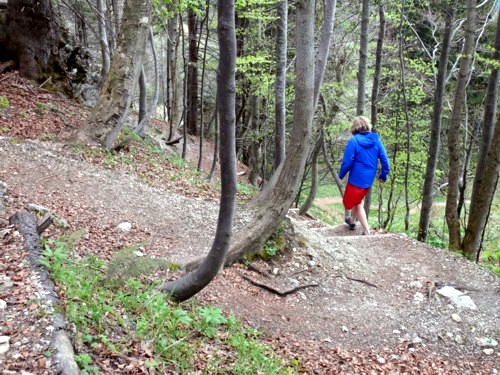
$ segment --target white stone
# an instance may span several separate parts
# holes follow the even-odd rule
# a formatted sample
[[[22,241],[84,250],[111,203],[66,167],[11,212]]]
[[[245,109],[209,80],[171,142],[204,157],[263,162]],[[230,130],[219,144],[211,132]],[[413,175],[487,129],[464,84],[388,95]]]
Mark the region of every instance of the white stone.
[[[457,314],[452,314],[452,316],[451,316],[454,321],[457,322],[462,322],[462,318]]]
[[[377,360],[377,362],[381,364],[385,364],[386,362],[386,360],[382,357],[378,357]]]
[[[444,286],[444,287],[437,290],[437,293],[447,298],[455,305],[460,308],[465,308],[475,310],[478,308],[473,301],[470,296],[468,296],[456,289],[452,287],[448,286]]]
[[[418,292],[416,293],[415,294],[413,300],[415,304],[419,304],[423,302],[425,298],[423,294],[424,293]]]
[[[122,222],[124,223],[121,223],[116,227],[120,230],[125,232],[129,232],[131,230],[132,226],[132,224],[127,222]]]
[[[7,304],[4,300],[0,300],[0,310],[5,310],[7,306]]]
[[[483,353],[487,355],[492,355],[494,353],[494,349],[490,348],[487,348],[483,350]]]
[[[138,250],[133,253],[138,257],[143,257],[144,255],[144,253]]]
[[[8,352],[10,348],[10,344],[9,343],[10,337],[8,336],[0,336],[0,355],[4,354]]]
[[[346,326],[342,326],[341,330],[343,331],[341,332],[348,332],[349,331],[347,327]]]
[[[480,347],[490,347],[488,348],[496,347],[498,344],[498,342],[492,338],[487,337],[477,338],[477,342]]]

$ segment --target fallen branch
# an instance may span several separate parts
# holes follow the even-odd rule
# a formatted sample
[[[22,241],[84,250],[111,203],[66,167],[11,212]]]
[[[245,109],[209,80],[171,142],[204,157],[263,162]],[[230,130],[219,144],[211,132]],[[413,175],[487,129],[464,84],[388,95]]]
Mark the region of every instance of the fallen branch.
[[[257,266],[251,263],[250,263],[246,266],[250,269],[268,278],[271,277],[268,271],[264,270]]]
[[[53,283],[49,276],[48,270],[41,264],[39,260],[42,255],[42,247],[37,226],[37,217],[28,211],[19,211],[10,217],[9,220],[23,236],[24,244],[29,256],[29,261],[35,272],[39,277],[43,287],[47,292],[46,298],[50,301],[52,306],[58,305],[58,297]],[[52,339],[52,344],[55,349],[55,357],[57,361],[57,374],[76,375],[80,373],[78,366],[74,358],[74,353],[72,345],[67,333],[64,329],[67,325],[63,317],[59,314],[55,314],[53,325],[55,329]]]
[[[352,281],[360,282],[372,287],[378,288],[378,286],[372,283],[365,280],[361,279],[354,278],[347,276],[344,275],[344,277]]]
[[[302,285],[289,289],[290,290],[281,291],[273,287],[255,280],[251,278],[240,272],[240,274],[244,279],[248,281],[252,284],[259,287],[283,297],[296,292],[296,291],[310,287],[315,287],[320,285],[316,283],[303,285]]]

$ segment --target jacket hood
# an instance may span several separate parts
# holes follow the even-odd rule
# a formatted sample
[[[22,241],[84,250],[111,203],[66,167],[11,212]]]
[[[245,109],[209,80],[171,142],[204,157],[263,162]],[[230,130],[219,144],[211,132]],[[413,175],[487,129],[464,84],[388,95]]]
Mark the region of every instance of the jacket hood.
[[[363,132],[362,133],[358,133],[355,137],[359,145],[366,149],[368,149],[374,147],[379,141],[379,137],[377,133],[367,132]]]

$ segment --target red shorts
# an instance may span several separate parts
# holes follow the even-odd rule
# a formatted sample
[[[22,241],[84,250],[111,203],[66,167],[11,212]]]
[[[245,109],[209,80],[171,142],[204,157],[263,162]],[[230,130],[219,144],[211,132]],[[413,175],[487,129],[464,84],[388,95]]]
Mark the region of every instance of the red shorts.
[[[361,188],[354,186],[349,183],[347,183],[343,198],[343,203],[345,208],[349,210],[355,206],[361,203],[363,199],[369,191],[369,188]]]

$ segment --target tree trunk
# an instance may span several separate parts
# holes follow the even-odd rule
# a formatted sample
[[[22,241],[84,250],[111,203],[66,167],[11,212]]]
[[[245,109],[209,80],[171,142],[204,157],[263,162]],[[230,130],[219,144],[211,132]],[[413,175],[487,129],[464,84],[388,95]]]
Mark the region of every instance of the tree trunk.
[[[404,46],[403,23],[405,7],[405,2],[404,0],[401,9],[401,19],[399,41],[399,57],[401,77],[400,75],[401,83],[401,89],[403,100],[403,111],[405,119],[406,129],[406,160],[404,184],[405,200],[405,231],[409,231],[409,217],[410,213],[409,200],[409,177],[411,154],[411,127],[410,122],[407,96],[406,91],[405,65],[403,52],[404,50]]]
[[[221,193],[219,214],[215,238],[209,253],[198,269],[175,281],[166,283],[162,286],[161,290],[172,295],[175,300],[183,301],[193,296],[210,283],[224,263],[225,256],[229,247],[232,234],[232,225],[237,186],[236,171],[235,136],[235,96],[236,42],[234,16],[234,2],[230,0],[218,0],[218,20],[219,54],[220,58],[217,79],[217,100],[220,119],[220,139],[222,151],[220,155],[221,165]]]
[[[480,243],[481,235],[486,225],[487,214],[493,198],[496,187],[500,162],[500,117],[495,118],[497,107],[498,92],[500,69],[500,15],[497,14],[497,25],[495,43],[495,50],[493,56],[493,65],[491,73],[489,77],[485,102],[483,121],[482,137],[472,192],[468,224],[465,233],[462,247],[464,255],[469,259],[476,259],[480,249]]]
[[[150,28],[148,37],[150,44],[152,54],[153,58],[154,70],[154,91],[153,96],[149,110],[147,108],[147,100],[145,100],[145,111],[141,116],[141,109],[139,112],[139,120],[135,132],[141,136],[144,136],[146,133],[148,124],[156,110],[158,104],[159,94],[159,84],[160,76],[159,78],[158,60],[154,43],[154,37],[152,29]]]
[[[365,108],[366,83],[367,67],[368,41],[369,12],[369,0],[362,0],[362,16],[361,23],[360,46],[359,56],[358,77],[358,91],[357,98],[356,115],[363,115]]]
[[[85,143],[85,138],[97,142],[108,149],[112,148],[125,122],[140,72],[148,33],[151,9],[151,1],[126,0],[122,22],[122,30],[120,34],[116,53],[114,54],[110,71],[105,79],[97,102],[90,115],[86,126],[78,132],[78,137]]]
[[[200,173],[202,168],[203,152],[203,143],[205,135],[204,112],[204,92],[206,72],[206,60],[210,30],[209,26],[210,24],[210,1],[208,0],[206,2],[206,11],[204,20],[201,24],[206,26],[205,33],[205,37],[203,49],[203,55],[201,77],[200,103],[200,121],[199,144],[199,152],[197,170]],[[200,30],[203,28],[201,26]],[[201,34],[200,39],[201,41]]]
[[[421,208],[418,235],[417,239],[424,242],[427,238],[432,208],[434,179],[439,153],[441,126],[441,114],[443,107],[448,63],[452,32],[452,26],[454,15],[454,8],[450,4],[445,11],[445,26],[436,82],[436,86],[434,94],[434,102],[431,127],[431,136],[429,142],[429,146],[427,163],[423,189],[422,205]]]
[[[296,28],[301,31],[296,36],[296,42],[298,46],[296,60],[296,75],[295,84],[296,92],[294,110],[294,122],[291,136],[290,145],[287,149],[286,158],[281,167],[277,182],[271,192],[269,197],[256,212],[254,219],[237,232],[226,259],[226,265],[240,259],[245,253],[258,253],[264,243],[275,230],[285,217],[296,196],[303,175],[312,135],[312,123],[314,111],[314,0],[299,0],[296,4]]]
[[[5,44],[6,50],[10,56],[4,56],[17,61],[20,76],[35,80],[42,80],[48,76],[54,78],[65,78],[64,68],[59,56],[59,48],[64,45],[57,25],[50,0],[9,0],[7,6],[5,30],[6,37]]]
[[[186,122],[188,134],[194,135],[198,135],[198,89],[199,91],[198,82],[198,62],[199,58],[198,53],[198,22],[197,17],[193,9],[191,7],[188,11],[188,52],[189,58],[187,72],[187,117]]]
[[[457,81],[450,124],[448,132],[448,148],[449,158],[448,187],[445,216],[448,227],[449,237],[449,249],[453,251],[459,251],[461,247],[460,223],[458,213],[459,178],[461,169],[460,164],[460,143],[459,141],[460,129],[463,118],[463,112],[465,104],[465,94],[471,69],[472,55],[474,51],[474,38],[476,19],[476,0],[467,0],[467,15],[465,35]]]
[[[333,27],[336,8],[336,0],[327,0],[325,4],[325,16],[321,31],[321,36],[318,48],[317,60],[314,69],[314,94],[313,101],[314,109],[316,108],[319,98],[319,91],[323,78],[328,58],[331,37],[333,33]],[[282,163],[274,173],[269,181],[260,192],[255,199],[251,202],[252,206],[256,207],[260,206],[270,199],[273,190],[278,180],[279,176],[282,172]],[[302,175],[305,170],[301,170]],[[298,105],[296,101],[294,105]]]
[[[96,0],[96,8],[98,23],[99,39],[101,51],[102,64],[101,75],[104,78],[110,70],[110,52],[106,28],[106,18],[104,10],[103,1],[101,0]]]
[[[379,5],[379,30],[377,42],[376,53],[375,66],[371,98],[371,118],[372,130],[375,131],[377,125],[378,105],[378,100],[381,74],[383,45],[385,33],[385,27],[386,23],[385,18],[384,4],[381,2]],[[369,217],[371,204],[372,189],[370,188],[364,200],[364,207],[367,218]]]
[[[171,141],[180,124],[181,119],[182,91],[180,70],[178,64],[178,51],[180,38],[179,21],[179,15],[175,14],[168,22],[167,29],[168,33],[167,40],[167,50],[168,68],[167,89],[169,92],[168,115],[169,119],[168,134],[165,132],[164,137]],[[177,2],[178,1],[173,1],[168,7],[173,11]]]
[[[282,0],[278,3],[277,10],[278,19],[277,22],[277,39],[276,52],[277,56],[276,63],[275,101],[275,114],[274,149],[273,172],[277,170],[284,158],[286,145],[285,141],[286,137],[286,109],[285,105],[286,97],[285,93],[286,85],[286,67],[288,14],[288,0]]]
[[[299,215],[304,215],[308,212],[312,205],[316,196],[318,184],[318,158],[320,153],[322,149],[322,146],[324,142],[323,131],[317,141],[312,154],[311,161],[311,185],[309,193],[304,203],[300,208]]]
[[[252,133],[252,137],[248,152],[249,152],[249,166],[250,170],[249,177],[249,182],[254,186],[258,186],[261,168],[262,156],[261,144],[262,144],[260,133],[260,98],[254,95],[251,95],[250,100],[249,127]]]

